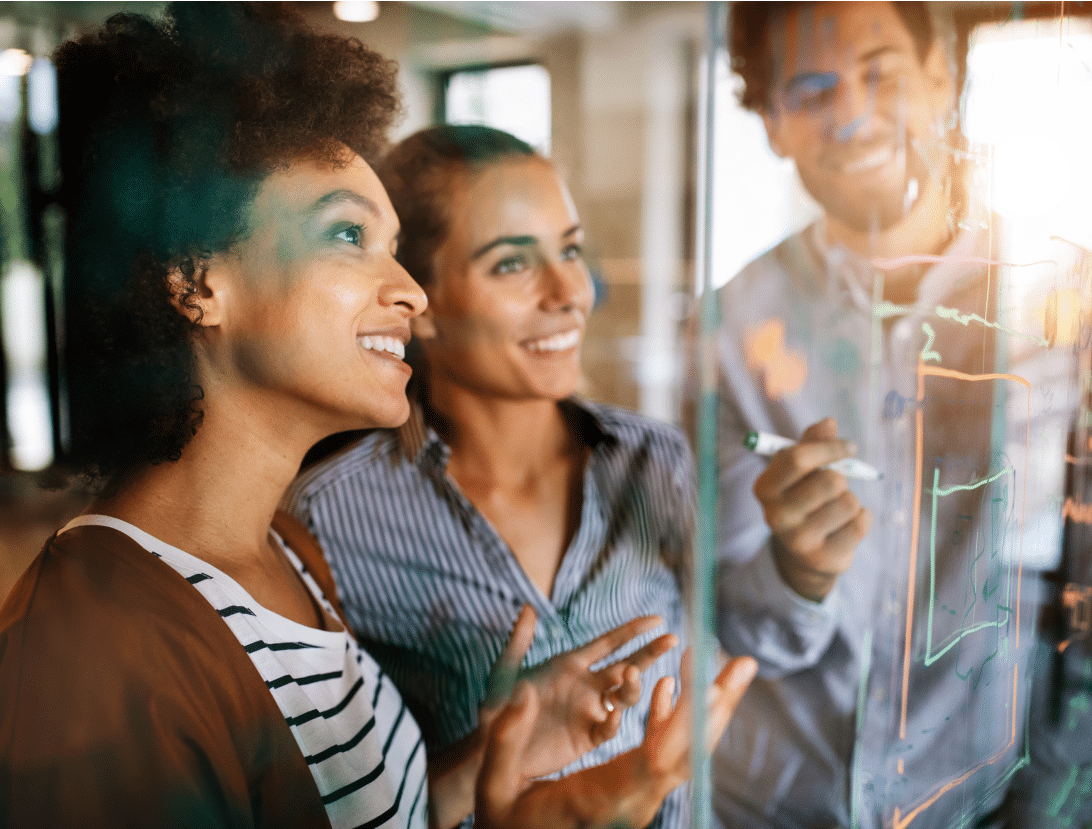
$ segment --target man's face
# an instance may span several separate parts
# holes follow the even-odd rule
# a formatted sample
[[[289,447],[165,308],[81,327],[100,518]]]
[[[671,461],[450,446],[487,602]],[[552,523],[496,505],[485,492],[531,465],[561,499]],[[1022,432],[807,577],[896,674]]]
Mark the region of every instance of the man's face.
[[[950,164],[941,146],[942,126],[951,108],[953,83],[940,45],[935,42],[923,61],[919,60],[914,39],[891,4],[866,2],[800,4],[785,15],[782,28],[771,33],[775,72],[770,104],[764,118],[771,145],[779,155],[794,159],[805,186],[831,218],[858,232],[889,229],[900,221],[926,191],[942,187]]]

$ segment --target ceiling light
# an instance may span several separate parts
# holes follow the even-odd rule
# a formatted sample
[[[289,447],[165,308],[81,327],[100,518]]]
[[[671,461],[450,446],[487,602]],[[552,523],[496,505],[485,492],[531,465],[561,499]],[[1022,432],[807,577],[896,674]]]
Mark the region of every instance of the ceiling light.
[[[377,0],[338,0],[333,5],[334,14],[338,19],[349,22],[368,22],[376,19],[379,14],[379,5]]]

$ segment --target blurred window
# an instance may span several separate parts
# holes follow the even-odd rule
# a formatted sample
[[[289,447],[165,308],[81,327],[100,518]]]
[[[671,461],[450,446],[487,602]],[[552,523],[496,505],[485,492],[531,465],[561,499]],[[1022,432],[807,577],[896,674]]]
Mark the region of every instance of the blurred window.
[[[1075,103],[1092,100],[1092,19],[1066,17],[986,23],[976,26],[970,34],[964,112],[964,131],[971,144],[990,148],[992,175],[988,183],[991,209],[998,214],[1089,245],[1092,214],[1087,197],[1092,181],[1092,160],[1086,150],[1092,140],[1092,109]]]
[[[545,68],[537,63],[505,66],[468,68],[447,73],[443,79],[443,120],[447,123],[465,123],[482,124],[506,131],[524,140],[546,155],[550,154],[551,117],[550,76]]]

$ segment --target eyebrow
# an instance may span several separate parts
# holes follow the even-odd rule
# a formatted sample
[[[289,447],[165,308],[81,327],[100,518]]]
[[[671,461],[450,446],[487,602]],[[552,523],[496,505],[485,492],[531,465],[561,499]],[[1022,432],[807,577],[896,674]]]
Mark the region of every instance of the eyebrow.
[[[810,71],[798,73],[790,77],[784,84],[784,90],[786,94],[799,93],[804,90],[811,91],[819,91],[829,89],[835,86],[838,80],[837,72],[823,72]],[[881,45],[858,57],[857,61],[858,65],[867,64],[880,58],[887,54],[898,53],[900,50],[890,45]]]
[[[376,202],[370,198],[350,189],[342,188],[323,195],[308,208],[306,212],[309,217],[313,217],[332,204],[349,203],[354,204],[377,217],[381,216],[382,212]]]
[[[872,61],[889,53],[898,53],[902,51],[890,45],[881,45],[858,57],[858,64],[867,63]]]
[[[536,237],[528,235],[522,235],[518,236],[506,236],[498,237],[475,251],[471,255],[471,260],[479,258],[497,246],[505,245],[509,245],[517,247],[529,247],[537,244],[538,240]],[[565,238],[575,233],[581,229],[580,225],[576,224],[566,230],[561,234],[561,238]]]

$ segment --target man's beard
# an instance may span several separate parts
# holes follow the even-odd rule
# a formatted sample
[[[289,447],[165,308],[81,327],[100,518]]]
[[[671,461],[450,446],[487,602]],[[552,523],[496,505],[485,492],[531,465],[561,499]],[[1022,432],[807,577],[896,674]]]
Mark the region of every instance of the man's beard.
[[[858,233],[879,232],[891,229],[906,217],[931,183],[932,173],[928,162],[912,146],[907,146],[905,170],[900,187],[866,190],[849,190],[846,181],[849,176],[833,181],[834,177],[814,178],[801,171],[801,179],[805,187],[831,218]]]

